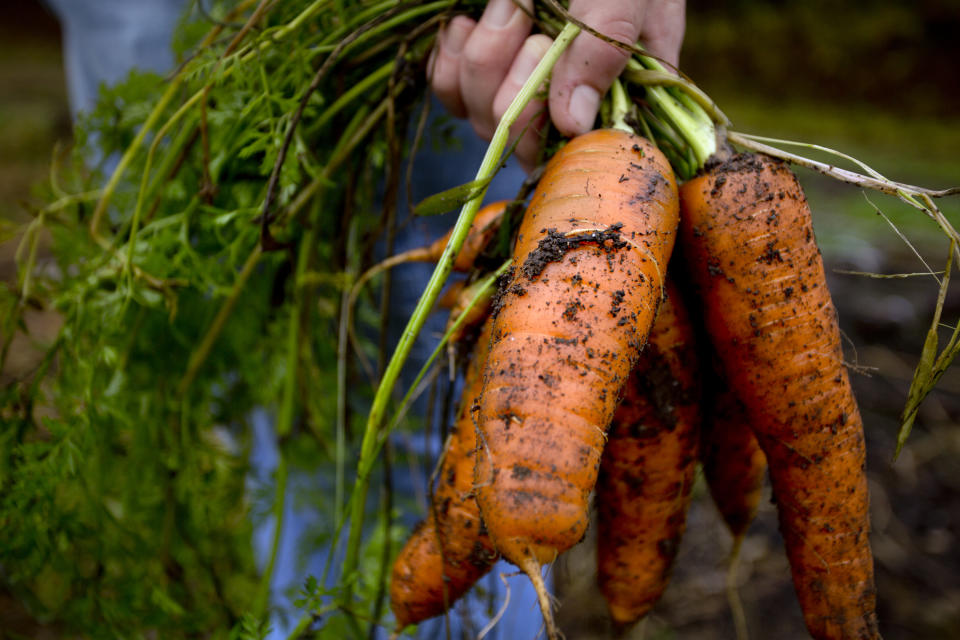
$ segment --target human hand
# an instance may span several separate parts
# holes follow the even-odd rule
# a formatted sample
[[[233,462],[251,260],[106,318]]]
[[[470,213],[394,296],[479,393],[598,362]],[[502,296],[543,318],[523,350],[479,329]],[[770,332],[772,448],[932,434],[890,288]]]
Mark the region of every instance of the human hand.
[[[457,16],[443,29],[433,54],[431,84],[436,95],[454,116],[468,118],[477,134],[489,141],[501,117],[551,43],[551,39],[544,34],[528,35],[533,21],[517,4],[532,10],[533,0],[490,0],[479,22],[465,16]],[[628,56],[625,52],[583,31],[573,42],[554,67],[547,104],[550,118],[561,133],[572,136],[588,131],[593,125],[602,96],[625,66]],[[651,54],[676,66],[685,26],[685,0],[571,0],[569,10],[572,15],[598,31],[620,41],[631,44],[640,40]],[[522,165],[528,169],[532,167],[539,145],[537,132],[544,122],[544,101],[532,99],[511,129],[512,136],[518,134],[529,122],[530,126],[517,146],[516,153]]]

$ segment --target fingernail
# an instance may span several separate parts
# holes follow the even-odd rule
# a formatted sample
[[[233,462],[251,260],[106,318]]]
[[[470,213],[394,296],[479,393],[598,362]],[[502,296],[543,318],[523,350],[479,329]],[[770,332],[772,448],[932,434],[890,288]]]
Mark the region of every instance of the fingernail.
[[[501,28],[507,25],[518,10],[517,5],[511,0],[491,0],[483,14],[482,20],[488,27],[495,28]]]
[[[455,19],[444,29],[443,42],[443,47],[449,55],[460,55],[470,31],[469,26]]]
[[[549,47],[549,42],[545,47],[539,38],[528,38],[518,54],[510,70],[510,80],[518,85],[522,85],[529,77],[546,52]]]
[[[592,87],[588,85],[580,85],[573,90],[568,107],[570,115],[577,125],[580,133],[584,133],[592,129],[599,108],[600,96],[598,92]]]

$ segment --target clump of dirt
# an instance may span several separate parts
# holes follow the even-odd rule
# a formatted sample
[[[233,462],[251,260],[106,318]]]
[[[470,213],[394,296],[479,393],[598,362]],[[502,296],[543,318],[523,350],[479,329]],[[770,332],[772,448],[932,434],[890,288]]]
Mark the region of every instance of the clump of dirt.
[[[604,230],[596,230],[570,235],[562,233],[553,228],[544,230],[547,235],[539,241],[537,248],[530,252],[521,268],[523,273],[528,279],[532,279],[539,275],[549,263],[559,261],[567,252],[584,244],[596,244],[609,254],[625,247],[627,243],[621,236],[622,223],[616,223]]]

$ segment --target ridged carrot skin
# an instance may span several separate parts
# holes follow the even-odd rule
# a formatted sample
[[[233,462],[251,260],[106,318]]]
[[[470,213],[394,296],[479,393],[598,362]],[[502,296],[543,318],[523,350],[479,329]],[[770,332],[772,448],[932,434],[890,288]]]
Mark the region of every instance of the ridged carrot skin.
[[[736,541],[741,539],[755,517],[762,494],[767,467],[766,458],[751,427],[744,405],[726,383],[722,375],[714,378],[706,394],[706,403],[700,441],[700,458],[708,488],[720,514]]]
[[[476,473],[477,498],[485,521],[499,551],[537,581],[540,564],[549,562],[583,538],[588,522],[588,498],[595,484],[607,428],[625,383],[649,332],[662,294],[663,281],[675,238],[678,208],[676,183],[666,158],[645,139],[617,130],[596,130],[573,139],[550,160],[520,226],[514,253],[512,275],[502,289],[477,417],[482,438]]]
[[[651,609],[663,593],[684,530],[696,465],[701,413],[701,385],[693,327],[672,281],[668,281],[668,294],[661,306],[645,347],[624,389],[624,398],[613,417],[597,483],[595,500],[598,518],[597,553],[598,581],[614,623],[622,628],[632,625]]]
[[[739,155],[682,186],[681,234],[687,266],[703,301],[705,322],[727,379],[745,404],[751,424],[768,461],[772,483],[795,586],[809,632],[819,640],[878,639],[872,557],[869,542],[868,497],[863,426],[845,369],[835,309],[827,289],[821,256],[815,242],[808,205],[795,177],[785,164],[764,156]]]
[[[433,498],[433,508],[427,519],[416,528],[396,559],[393,568],[390,591],[392,609],[400,629],[443,613],[489,571],[498,557],[484,528],[473,492],[473,483],[477,437],[471,410],[479,395],[481,379],[480,374],[489,344],[492,322],[487,321],[480,333],[465,378],[464,391],[456,425],[448,440]]]

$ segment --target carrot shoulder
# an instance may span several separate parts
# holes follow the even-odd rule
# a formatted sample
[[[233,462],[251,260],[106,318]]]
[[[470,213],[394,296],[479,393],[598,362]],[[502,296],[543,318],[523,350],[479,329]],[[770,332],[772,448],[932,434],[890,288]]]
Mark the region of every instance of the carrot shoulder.
[[[704,304],[704,319],[728,381],[742,399],[760,444],[766,456],[795,586],[808,629],[816,639],[878,639],[872,557],[869,542],[868,500],[863,426],[843,362],[835,309],[827,290],[821,256],[814,240],[809,208],[796,179],[785,164],[763,156],[740,155],[682,186],[681,235],[688,267]]]
[[[624,389],[624,397],[613,418],[596,488],[598,526],[597,547],[598,581],[613,620],[620,627],[631,625],[645,615],[663,594],[684,528],[695,472],[700,415],[700,380],[693,328],[675,288],[670,285],[644,349]]]
[[[606,430],[623,386],[644,343],[662,295],[663,280],[675,238],[678,206],[674,176],[662,154],[642,138],[617,130],[599,130],[578,136],[551,159],[521,224],[514,253],[512,274],[502,289],[477,417],[481,439],[476,471],[477,496],[483,516],[498,550],[537,582],[540,564],[547,563],[582,539],[588,523],[588,497],[595,484]],[[541,593],[541,606],[546,618],[550,612]]]
[[[464,391],[456,425],[448,440],[440,470],[430,514],[414,531],[394,562],[391,583],[391,606],[400,629],[443,613],[492,567],[498,556],[484,529],[473,493],[473,479],[477,439],[471,409],[479,394],[481,379],[480,372],[486,357],[492,323],[488,321],[480,332],[465,378]]]

